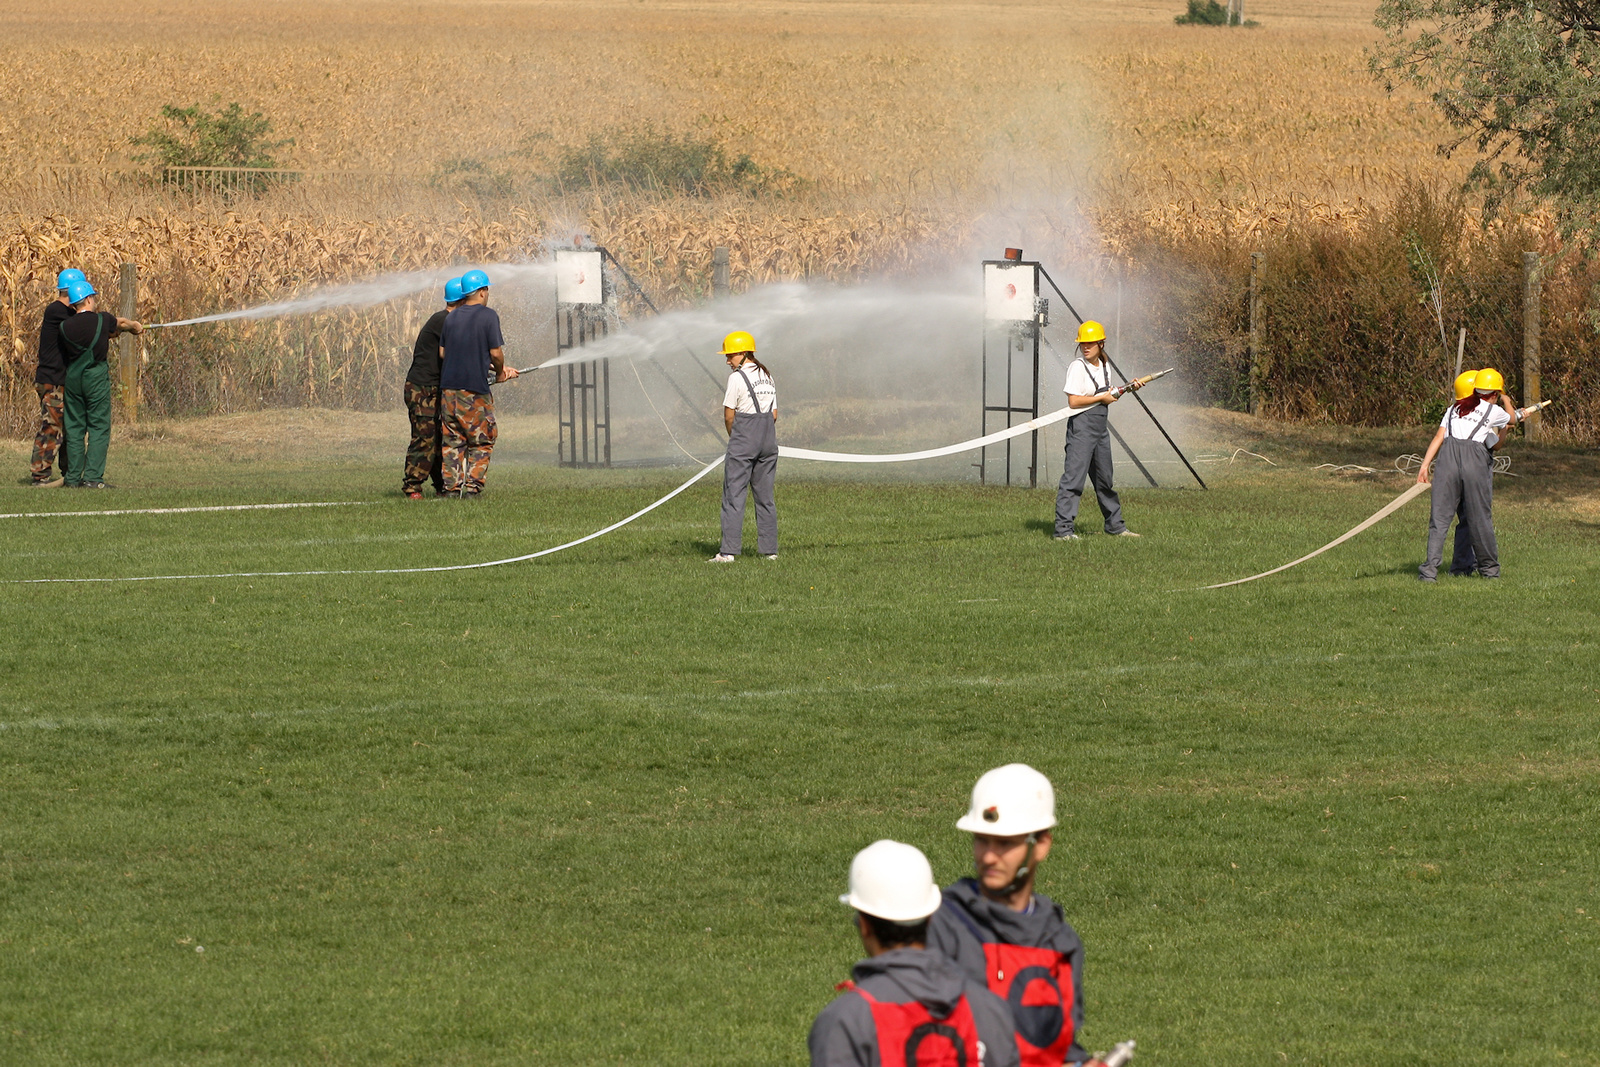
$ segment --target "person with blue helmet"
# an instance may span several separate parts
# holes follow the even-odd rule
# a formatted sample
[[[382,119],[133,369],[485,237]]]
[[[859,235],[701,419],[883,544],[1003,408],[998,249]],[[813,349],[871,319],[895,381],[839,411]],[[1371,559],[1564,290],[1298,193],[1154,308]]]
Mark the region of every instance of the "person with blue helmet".
[[[63,433],[64,395],[66,368],[59,349],[60,325],[74,314],[67,290],[70,285],[86,280],[82,270],[67,268],[59,273],[56,280],[57,297],[44,309],[40,327],[35,387],[40,407],[40,421],[31,455],[30,485],[39,488],[55,488],[64,484],[65,465],[61,463],[61,476],[52,479],[51,472],[58,458]]]
[[[421,499],[424,480],[431,480],[436,495],[443,495],[444,487],[441,462],[442,442],[440,402],[441,334],[447,317],[462,301],[461,278],[447,280],[444,287],[444,309],[436,311],[422,326],[414,342],[413,361],[404,382],[404,398],[410,422],[411,435],[404,466],[402,493],[408,499]]]
[[[462,303],[446,318],[441,334],[440,409],[444,494],[471,498],[481,494],[497,432],[491,385],[518,377],[518,371],[505,365],[500,317],[487,305],[490,281],[485,271],[474,269],[461,276]]]
[[[111,389],[108,360],[110,338],[120,333],[143,333],[142,323],[96,310],[96,294],[92,285],[85,280],[71,282],[66,291],[75,313],[59,326],[59,347],[66,366],[64,393],[64,418],[65,486],[106,489],[104,477],[111,427]]]

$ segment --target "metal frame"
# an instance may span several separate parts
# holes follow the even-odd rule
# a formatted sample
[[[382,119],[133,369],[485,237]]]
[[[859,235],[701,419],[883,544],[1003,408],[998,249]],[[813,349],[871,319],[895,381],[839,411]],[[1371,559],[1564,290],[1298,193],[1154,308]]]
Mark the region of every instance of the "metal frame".
[[[1043,271],[1038,261],[984,260],[981,267],[1000,266],[1009,269],[1028,268],[1033,280],[1034,317],[1030,320],[991,320],[985,315],[982,346],[982,408],[980,437],[991,433],[989,422],[991,414],[1004,415],[1006,429],[1014,425],[1013,415],[1027,414],[1027,421],[1038,418],[1040,413],[1040,338],[1044,313],[1039,304],[1039,279]],[[990,336],[1000,333],[1002,326],[1006,333],[1004,403],[990,403]],[[1031,378],[1027,383],[1028,407],[1017,404],[1017,386],[1013,350],[1027,353],[1029,341],[1032,345]],[[1030,435],[1028,487],[1037,487],[1039,431],[1035,430]],[[1005,485],[1011,486],[1013,478],[1012,448],[1020,438],[1005,441]],[[977,466],[981,484],[988,484],[988,449],[986,445],[980,452]]]
[[[558,365],[556,387],[558,406],[558,466],[578,468],[610,468],[612,463],[609,359],[595,359]],[[598,304],[558,303],[555,318],[557,355],[582,347],[609,334],[611,313],[608,303]],[[608,277],[603,280],[603,296],[609,300],[614,294]]]

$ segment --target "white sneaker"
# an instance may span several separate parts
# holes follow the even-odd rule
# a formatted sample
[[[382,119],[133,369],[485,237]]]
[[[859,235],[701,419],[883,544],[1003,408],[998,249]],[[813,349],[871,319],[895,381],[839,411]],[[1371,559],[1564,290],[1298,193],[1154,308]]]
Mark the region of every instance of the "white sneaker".
[[[1126,529],[1113,536],[1138,538],[1142,536],[1142,535]]]
[[[710,558],[707,562],[714,563],[731,563],[736,561],[736,557],[732,555],[720,553]]]
[[[1082,539],[1075,533],[1069,533],[1067,534],[1063,534],[1053,535],[1053,540],[1058,541],[1070,541]]]
[[[771,554],[765,555],[762,557],[767,560],[772,560],[774,561],[778,559],[778,555],[775,553]]]

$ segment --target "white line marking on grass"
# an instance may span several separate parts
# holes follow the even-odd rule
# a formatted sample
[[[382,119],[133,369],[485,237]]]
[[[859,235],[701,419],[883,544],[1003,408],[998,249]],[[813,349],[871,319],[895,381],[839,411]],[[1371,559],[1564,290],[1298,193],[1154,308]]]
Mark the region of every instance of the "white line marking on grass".
[[[53,512],[0,514],[0,519],[16,519],[97,516],[115,516],[135,514],[180,514],[185,513],[332,507],[339,506],[366,506],[370,501],[341,501],[337,502],[301,502],[165,508],[102,510],[98,511],[57,511]]]

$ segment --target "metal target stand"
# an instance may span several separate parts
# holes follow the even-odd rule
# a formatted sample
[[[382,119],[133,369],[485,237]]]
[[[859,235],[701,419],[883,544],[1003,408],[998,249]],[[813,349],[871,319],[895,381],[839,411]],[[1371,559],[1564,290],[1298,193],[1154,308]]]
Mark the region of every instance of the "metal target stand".
[[[1020,261],[1020,251],[1007,249],[1008,259],[983,261],[985,311],[982,350],[982,414],[980,437],[989,435],[991,417],[1005,422],[995,430],[1012,427],[1016,415],[1026,415],[1025,422],[1040,417],[1040,337],[1047,320],[1047,306],[1039,296],[1040,263]],[[1028,487],[1036,487],[1038,474],[1038,430],[1029,434]],[[1014,472],[1013,446],[1020,446],[1020,437],[1004,441],[1003,485],[1011,486]],[[982,448],[977,464],[981,484],[989,483],[989,447]]]
[[[558,364],[556,387],[558,407],[558,464],[563,467],[586,468],[612,467],[611,435],[610,370],[608,358]],[[561,248],[555,249],[557,304],[555,320],[557,357],[607,336],[616,317],[614,289],[604,268],[604,250],[589,248]]]

